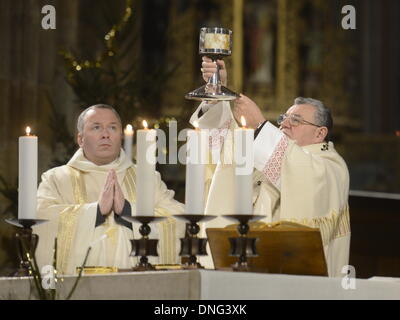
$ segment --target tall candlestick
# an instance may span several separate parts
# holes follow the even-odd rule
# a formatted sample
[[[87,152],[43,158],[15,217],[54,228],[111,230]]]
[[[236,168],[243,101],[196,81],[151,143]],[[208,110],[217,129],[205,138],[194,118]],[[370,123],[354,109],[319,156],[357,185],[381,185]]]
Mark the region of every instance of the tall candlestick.
[[[195,121],[194,125],[196,129],[187,131],[187,150],[185,196],[185,214],[204,214],[204,201],[205,193],[204,195],[205,179],[205,165],[207,160],[208,136],[207,131],[198,129],[197,123]]]
[[[18,219],[36,219],[37,191],[37,180],[38,158],[38,138],[35,136],[30,134],[31,129],[27,126],[26,131],[26,135],[19,137],[19,176],[18,199]]]
[[[136,202],[136,211],[137,215],[154,215],[155,183],[155,175],[156,153],[156,130],[147,128],[147,123],[144,119],[143,123],[144,129],[137,130],[137,153],[136,188],[137,199]]]
[[[124,132],[124,150],[127,157],[131,160],[132,160],[132,150],[133,136],[134,132],[132,126],[133,125],[128,124],[125,129]]]
[[[235,214],[253,214],[253,208],[252,201],[253,193],[253,179],[254,157],[253,153],[254,135],[254,130],[246,127],[245,117],[241,116],[242,128],[234,129],[234,152],[235,174]]]

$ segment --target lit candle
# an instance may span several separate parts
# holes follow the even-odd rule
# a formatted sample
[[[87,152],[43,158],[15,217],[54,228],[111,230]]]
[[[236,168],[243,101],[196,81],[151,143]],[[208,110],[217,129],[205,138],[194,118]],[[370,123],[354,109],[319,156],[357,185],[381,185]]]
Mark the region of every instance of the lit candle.
[[[29,126],[26,129],[26,135],[19,137],[19,175],[18,198],[18,219],[36,219],[37,189],[37,180],[38,158],[38,138],[35,136],[30,134],[31,130]]]
[[[144,129],[137,130],[137,155],[136,186],[137,190],[136,191],[137,198],[136,199],[136,215],[154,215],[155,183],[155,175],[156,153],[156,130],[152,129],[148,129],[145,119],[143,122]]]
[[[242,128],[234,129],[234,152],[235,174],[235,214],[252,214],[253,210],[252,200],[253,192],[253,179],[254,157],[253,152],[254,134],[254,130],[246,127],[246,122],[243,116],[241,118]]]
[[[134,132],[132,126],[133,125],[128,124],[125,129],[124,132],[124,150],[127,157],[131,160],[132,160],[132,150],[133,136]]]
[[[196,121],[192,124],[195,126],[195,130],[188,130],[187,135],[187,150],[185,194],[185,214],[204,214],[204,204],[205,170],[205,165],[207,160],[208,134],[206,130],[200,130]]]

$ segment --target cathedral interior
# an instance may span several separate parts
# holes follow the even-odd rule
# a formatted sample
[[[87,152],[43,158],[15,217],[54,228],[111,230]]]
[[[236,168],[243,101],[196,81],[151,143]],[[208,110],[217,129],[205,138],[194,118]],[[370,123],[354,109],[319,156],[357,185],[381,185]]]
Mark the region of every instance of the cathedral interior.
[[[7,274],[17,261],[12,238],[15,229],[3,220],[16,214],[18,175],[18,138],[28,123],[39,138],[39,175],[53,166],[63,164],[76,149],[74,124],[77,116],[87,106],[101,102],[113,105],[121,114],[124,124],[131,123],[136,131],[144,117],[154,126],[165,130],[170,119],[177,119],[179,130],[189,126],[188,119],[199,103],[184,99],[184,95],[203,84],[200,71],[201,57],[198,52],[199,28],[206,26],[222,26],[233,31],[233,55],[224,58],[229,74],[228,85],[232,90],[246,94],[260,106],[266,119],[274,123],[280,113],[288,108],[297,96],[310,97],[321,100],[331,109],[334,118],[333,143],[347,163],[350,174],[350,214],[352,233],[350,263],[357,269],[357,277],[366,278],[376,275],[400,277],[400,252],[397,246],[400,242],[400,64],[400,45],[397,37],[400,33],[400,0],[179,0],[42,0],[36,1],[2,0],[0,14],[0,114],[0,275]],[[175,191],[176,199],[183,202],[185,190],[185,165],[166,163],[157,167],[169,188]],[[52,5],[56,10],[56,28],[44,29],[42,7]],[[341,11],[347,4],[356,10],[353,28],[344,28],[346,14]]]

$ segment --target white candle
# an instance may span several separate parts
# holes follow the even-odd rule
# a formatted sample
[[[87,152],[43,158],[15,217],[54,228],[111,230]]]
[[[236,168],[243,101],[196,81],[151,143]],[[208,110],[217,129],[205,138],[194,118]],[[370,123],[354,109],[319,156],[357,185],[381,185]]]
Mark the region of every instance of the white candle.
[[[208,134],[206,130],[199,130],[196,121],[194,125],[196,129],[187,131],[187,150],[185,194],[185,214],[204,214],[204,199],[205,195],[204,193],[205,181],[205,165],[207,160],[208,138]]]
[[[254,130],[246,127],[245,117],[241,116],[242,128],[234,129],[234,152],[235,174],[235,214],[253,214],[253,208],[252,201],[253,193],[253,179],[254,157],[253,153],[254,135]]]
[[[156,146],[156,130],[147,128],[147,123],[144,119],[143,123],[144,129],[140,130],[137,130],[137,151],[136,188],[137,188],[136,193],[137,196],[136,201],[136,215],[147,215],[149,216],[154,214],[155,183]]]
[[[133,136],[134,132],[132,126],[133,125],[128,124],[125,129],[124,132],[124,150],[127,157],[131,160],[132,160],[132,152]]]
[[[36,219],[37,191],[37,181],[38,159],[38,138],[35,136],[30,134],[30,127],[26,127],[26,135],[19,137],[19,176],[18,199],[18,219]]]

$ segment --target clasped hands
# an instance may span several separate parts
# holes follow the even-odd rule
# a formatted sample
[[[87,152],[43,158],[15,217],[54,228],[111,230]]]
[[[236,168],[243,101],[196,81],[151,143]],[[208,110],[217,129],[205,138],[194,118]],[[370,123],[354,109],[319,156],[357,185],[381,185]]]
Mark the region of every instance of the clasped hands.
[[[118,215],[122,213],[124,206],[125,202],[125,198],[123,194],[122,190],[118,182],[117,176],[115,170],[111,169],[109,173],[99,199],[98,203],[101,214],[105,216],[109,215],[113,211]]]
[[[243,115],[246,121],[246,126],[250,128],[257,128],[260,124],[266,120],[257,104],[245,95],[241,94],[240,93],[240,97],[235,100],[234,103],[233,114],[236,120],[240,123],[240,117]],[[207,82],[210,77],[216,72],[217,68],[215,63],[209,58],[203,55],[202,61],[203,59],[201,71],[203,79]],[[225,86],[227,85],[227,71],[223,60],[218,60],[215,62],[219,65],[221,84]]]

